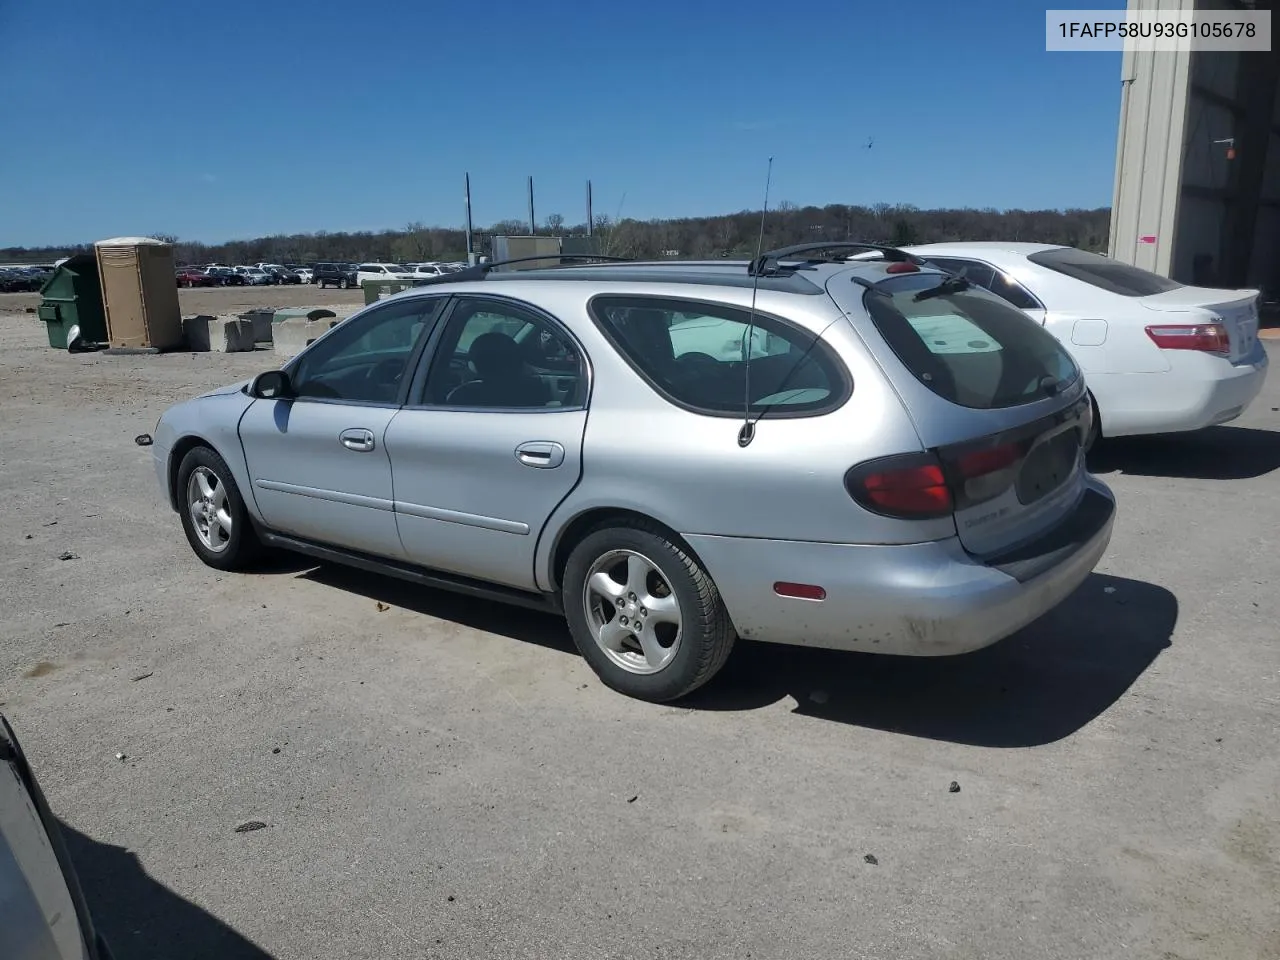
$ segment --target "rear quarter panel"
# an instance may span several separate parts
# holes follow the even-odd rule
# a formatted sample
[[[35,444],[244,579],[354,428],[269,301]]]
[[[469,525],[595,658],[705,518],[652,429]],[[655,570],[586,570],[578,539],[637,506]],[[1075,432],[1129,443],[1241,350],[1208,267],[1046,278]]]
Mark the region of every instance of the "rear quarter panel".
[[[1045,326],[1072,354],[1086,374],[1158,373],[1170,369],[1167,359],[1146,334],[1145,327],[1150,322],[1148,313],[1137,300],[1110,293],[1025,260],[1027,285],[1044,303],[1047,310]],[[1099,330],[1096,320],[1105,323],[1105,328]]]
[[[588,510],[623,507],[652,517],[678,533],[817,542],[898,543],[937,539],[955,534],[951,519],[908,523],[871,514],[854,503],[843,486],[848,468],[866,459],[921,449],[920,442],[894,391],[829,297],[759,294],[758,308],[824,336],[842,359],[853,380],[853,393],[841,408],[822,416],[760,421],[753,442],[744,448],[737,441],[743,418],[692,413],[662,398],[619,356],[589,318],[585,301],[595,293],[635,294],[634,285],[610,291],[607,284],[592,284],[589,292],[567,291],[558,303],[543,295],[537,301],[574,328],[591,358],[594,379],[585,434],[582,480],[551,516],[538,547],[537,564],[539,584],[552,587],[551,560],[561,530]],[[750,307],[750,290],[645,284],[645,294],[685,300],[699,299]],[[504,283],[503,293],[516,291]]]

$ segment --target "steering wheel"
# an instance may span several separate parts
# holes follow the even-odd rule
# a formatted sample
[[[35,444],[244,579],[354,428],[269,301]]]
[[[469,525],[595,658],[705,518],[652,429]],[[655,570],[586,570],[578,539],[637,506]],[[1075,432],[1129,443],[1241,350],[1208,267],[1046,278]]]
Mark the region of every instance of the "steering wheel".
[[[708,364],[718,368],[721,362],[709,354],[694,351],[685,353],[675,359],[678,364],[694,367],[704,366]]]
[[[403,374],[405,367],[404,358],[385,358],[372,366],[366,375],[366,381],[374,383],[391,385],[398,384]]]

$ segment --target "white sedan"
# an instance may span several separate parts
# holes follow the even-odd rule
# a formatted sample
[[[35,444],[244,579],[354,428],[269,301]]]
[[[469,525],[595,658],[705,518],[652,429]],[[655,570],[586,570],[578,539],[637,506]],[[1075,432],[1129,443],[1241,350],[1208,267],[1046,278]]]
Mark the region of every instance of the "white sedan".
[[[404,265],[389,263],[368,262],[358,265],[356,279],[357,285],[362,285],[365,280],[414,280],[414,274]]]
[[[1189,286],[1127,264],[1070,247],[1029,243],[955,242],[903,248],[1002,296],[1040,323],[1066,347],[1083,370],[1096,406],[1095,429],[1107,437],[1195,430],[1236,419],[1259,393],[1266,376],[1268,357],[1258,337],[1258,290],[1224,290]]]

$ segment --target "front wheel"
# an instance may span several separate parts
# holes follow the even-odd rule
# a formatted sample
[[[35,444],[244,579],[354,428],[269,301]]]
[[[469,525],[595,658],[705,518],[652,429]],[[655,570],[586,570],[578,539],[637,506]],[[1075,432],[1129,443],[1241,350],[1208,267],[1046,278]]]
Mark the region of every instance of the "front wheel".
[[[193,550],[205,564],[220,570],[239,570],[249,566],[260,552],[261,546],[253,529],[243,500],[230,470],[223,459],[209,447],[196,447],[186,454],[179,467],[177,478],[181,521],[188,540]]]
[[[732,648],[736,635],[716,586],[694,555],[657,525],[639,525],[598,529],[583,539],[571,552],[564,574],[563,603],[573,638],[584,658],[606,685],[631,697],[664,703],[682,697],[706,683],[721,669]]]
[[[1090,430],[1088,435],[1085,439],[1083,447],[1085,453],[1088,454],[1101,436],[1101,418],[1095,398],[1089,393],[1089,397],[1092,413]]]
[[[344,277],[338,281],[338,290],[345,290],[347,287],[347,281]]]

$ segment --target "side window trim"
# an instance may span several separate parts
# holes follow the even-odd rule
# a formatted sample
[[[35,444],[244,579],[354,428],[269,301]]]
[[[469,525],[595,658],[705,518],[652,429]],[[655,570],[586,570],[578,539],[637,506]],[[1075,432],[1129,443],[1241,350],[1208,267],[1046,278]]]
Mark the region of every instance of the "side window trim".
[[[593,323],[617,354],[656,395],[675,406],[698,415],[728,419],[743,417],[743,410],[722,410],[697,406],[672,395],[643,371],[601,318],[596,306],[598,300],[624,300],[637,303],[665,304],[675,312],[687,312],[676,308],[682,304],[694,311],[710,307],[726,308],[744,313],[748,310],[738,305],[721,301],[647,294],[596,294],[588,300],[587,311]],[[817,407],[795,410],[780,406],[767,409],[763,414],[763,419],[797,419],[824,416],[842,407],[853,394],[855,387],[851,373],[842,358],[814,332],[777,315],[756,310],[755,317],[765,319],[783,328],[813,339],[812,350],[823,355],[826,363],[837,377],[839,389],[831,393],[826,402]]]
[[[561,321],[544,309],[521,299],[485,293],[454,294],[426,344],[419,366],[403,402],[406,408],[459,412],[508,413],[555,413],[580,411],[589,408],[593,382],[593,370],[589,355],[579,338]],[[426,396],[427,381],[440,355],[440,348],[453,323],[455,314],[463,300],[485,302],[524,310],[542,321],[574,345],[579,355],[580,374],[583,380],[580,403],[572,406],[550,407],[469,407],[447,406],[429,402]]]
[[[444,301],[433,327],[427,336],[420,336],[406,360],[406,372],[415,371],[412,376],[402,375],[396,398],[390,401],[377,401],[305,396],[291,398],[291,403],[319,403],[354,407],[399,408],[406,404],[418,366],[429,342],[438,336],[443,327],[443,322],[451,307],[449,295],[438,295],[413,298],[413,302],[427,302]],[[362,319],[399,307],[399,302],[395,304],[380,304],[340,322],[286,363],[281,369],[292,376],[304,356],[317,345],[350,320]]]

